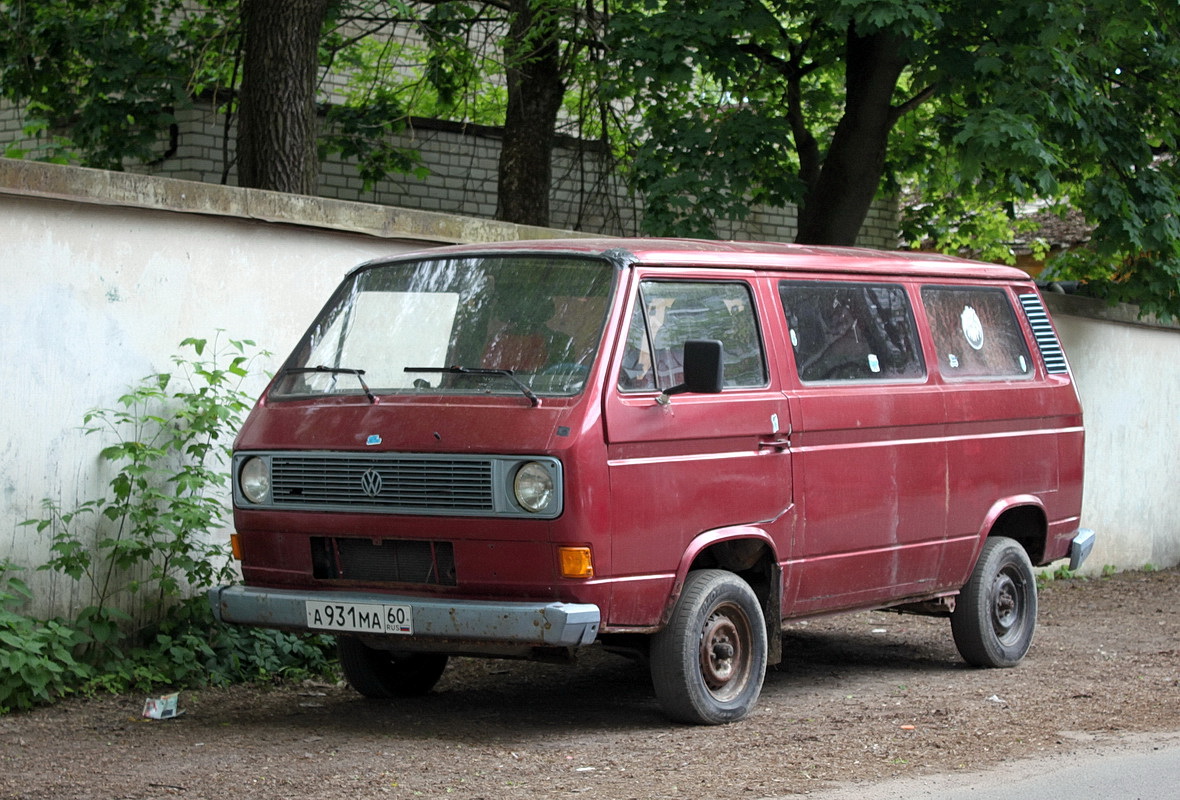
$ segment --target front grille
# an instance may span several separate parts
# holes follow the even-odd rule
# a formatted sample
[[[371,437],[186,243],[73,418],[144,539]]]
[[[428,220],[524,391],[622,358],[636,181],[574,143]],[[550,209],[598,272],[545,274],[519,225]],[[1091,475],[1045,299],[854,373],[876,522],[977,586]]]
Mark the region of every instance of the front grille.
[[[456,580],[453,547],[451,542],[406,540],[373,541],[368,539],[313,537],[310,541],[311,545],[314,577],[318,579],[455,586]]]
[[[563,505],[563,473],[561,461],[551,456],[518,455],[344,452],[317,450],[313,451],[265,451],[235,452],[233,465],[235,505],[237,509],[404,515],[516,518],[542,520],[560,517]],[[540,466],[552,480],[553,491],[547,508],[530,512],[517,501],[513,486],[518,472],[526,463]],[[260,460],[250,468],[253,481],[260,472],[269,476],[269,491],[260,499],[255,493],[252,500],[243,491],[240,471],[253,461]]]
[[[271,462],[272,501],[275,506],[343,510],[394,510],[410,513],[485,513],[494,511],[492,462],[488,459],[431,458],[418,456],[296,455],[275,454]]]
[[[1034,294],[1020,294],[1019,299],[1024,309],[1046,367],[1046,372],[1050,374],[1064,374],[1069,372],[1064,352],[1054,330],[1046,310],[1040,298]]]

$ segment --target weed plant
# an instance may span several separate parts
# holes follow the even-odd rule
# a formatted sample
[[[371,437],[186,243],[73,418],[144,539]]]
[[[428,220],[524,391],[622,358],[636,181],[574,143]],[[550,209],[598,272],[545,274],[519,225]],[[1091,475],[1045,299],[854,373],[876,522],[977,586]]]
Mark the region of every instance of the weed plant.
[[[114,471],[105,494],[66,510],[50,498],[42,501],[43,516],[22,523],[51,537],[50,558],[37,569],[52,571],[79,584],[80,594],[92,600],[71,618],[37,619],[19,613],[32,597],[15,564],[0,561],[0,711],[23,709],[73,693],[149,691],[162,686],[179,687],[298,677],[330,671],[331,639],[217,624],[201,590],[236,577],[228,548],[218,535],[225,523],[231,442],[251,402],[241,387],[260,352],[250,340],[223,339],[220,334],[212,340],[185,338],[171,372],[151,374],[119,398],[115,407],[93,409],[83,416],[83,432],[105,442],[99,458]]]

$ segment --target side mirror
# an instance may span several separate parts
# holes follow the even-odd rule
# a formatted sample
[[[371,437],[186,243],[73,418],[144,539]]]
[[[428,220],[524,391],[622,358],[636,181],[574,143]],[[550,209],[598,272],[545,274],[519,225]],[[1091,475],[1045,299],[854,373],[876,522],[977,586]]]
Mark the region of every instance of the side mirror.
[[[667,404],[670,395],[688,392],[706,394],[721,393],[724,384],[722,350],[722,343],[718,340],[689,340],[684,343],[683,382],[664,391],[657,400],[662,404]]]

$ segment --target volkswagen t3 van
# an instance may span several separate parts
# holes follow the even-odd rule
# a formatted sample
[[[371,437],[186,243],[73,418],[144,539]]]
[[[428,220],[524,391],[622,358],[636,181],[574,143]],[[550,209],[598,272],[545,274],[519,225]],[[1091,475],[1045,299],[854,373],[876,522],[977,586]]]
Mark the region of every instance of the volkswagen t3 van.
[[[1019,270],[937,256],[767,244],[591,239],[450,247],[364,264],[349,274],[284,364],[240,431],[233,460],[234,540],[244,582],[214,589],[209,598],[222,621],[336,635],[345,677],[363,695],[386,698],[427,692],[452,655],[567,660],[594,644],[638,653],[649,663],[658,700],[671,719],[720,724],[744,717],[759,697],[766,667],[781,660],[784,623],[831,612],[884,608],[947,616],[958,651],[973,666],[1009,667],[1022,660],[1033,637],[1038,605],[1033,567],[1066,558],[1075,570],[1090,552],[1094,534],[1079,527],[1083,474],[1083,416],[1065,356],[1035,285]]]

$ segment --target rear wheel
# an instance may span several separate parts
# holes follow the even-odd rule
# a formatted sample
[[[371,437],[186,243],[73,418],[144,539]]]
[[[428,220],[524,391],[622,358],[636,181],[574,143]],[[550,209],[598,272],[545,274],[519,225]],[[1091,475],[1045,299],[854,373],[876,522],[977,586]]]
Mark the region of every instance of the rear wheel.
[[[666,714],[677,721],[702,724],[717,724],[735,721],[747,715],[755,705],[763,683],[767,660],[767,634],[760,603],[749,585],[732,573],[721,570],[703,570],[690,573],[668,625],[653,637],[650,654],[652,675],[656,694]]]
[[[382,699],[420,696],[430,691],[442,675],[448,660],[446,655],[428,653],[408,654],[397,654],[369,647],[355,637],[337,637],[337,645],[342,671],[348,683],[361,694],[367,697]]]
[[[956,646],[964,660],[977,667],[1013,667],[1022,659],[1030,647],[1035,629],[1037,612],[1037,594],[1035,576],[1028,555],[1016,541],[1005,537],[992,537],[987,540],[970,578],[961,591],[951,618],[952,632]]]

